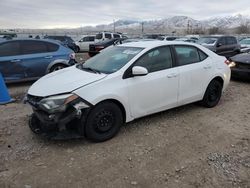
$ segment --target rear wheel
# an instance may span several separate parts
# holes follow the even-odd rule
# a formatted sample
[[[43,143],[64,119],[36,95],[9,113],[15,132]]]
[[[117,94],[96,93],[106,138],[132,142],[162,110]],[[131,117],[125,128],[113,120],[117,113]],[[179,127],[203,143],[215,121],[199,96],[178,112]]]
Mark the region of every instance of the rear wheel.
[[[85,126],[85,134],[86,138],[95,142],[100,142],[105,141],[112,138],[119,132],[120,128],[123,123],[123,118],[121,110],[117,105],[111,102],[104,102],[99,104],[92,110],[91,110],[87,118],[87,120]]]
[[[206,107],[211,108],[217,105],[220,99],[222,94],[222,90],[223,86],[222,85],[219,81],[215,80],[212,80],[208,86],[206,90],[205,94],[202,101],[201,102],[202,105]]]

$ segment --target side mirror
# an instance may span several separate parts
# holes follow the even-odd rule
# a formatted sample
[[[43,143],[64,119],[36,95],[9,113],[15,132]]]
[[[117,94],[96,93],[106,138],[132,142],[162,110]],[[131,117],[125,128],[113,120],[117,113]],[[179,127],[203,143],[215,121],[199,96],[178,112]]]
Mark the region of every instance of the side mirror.
[[[148,74],[148,70],[146,68],[139,66],[134,66],[132,69],[132,75],[135,76],[144,76]]]
[[[218,47],[222,46],[222,43],[218,43],[217,46]]]

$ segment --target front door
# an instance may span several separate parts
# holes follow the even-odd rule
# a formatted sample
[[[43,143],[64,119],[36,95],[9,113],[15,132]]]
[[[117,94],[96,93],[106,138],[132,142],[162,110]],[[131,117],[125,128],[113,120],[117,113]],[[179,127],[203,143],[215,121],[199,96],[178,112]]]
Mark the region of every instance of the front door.
[[[133,117],[136,118],[164,110],[174,107],[177,103],[178,88],[178,84],[179,76],[178,67],[172,68],[173,64],[171,52],[169,46],[165,46],[151,50],[138,59],[133,66],[141,66],[147,69],[149,73],[144,76],[132,76],[127,79],[128,90],[129,96],[130,109]]]

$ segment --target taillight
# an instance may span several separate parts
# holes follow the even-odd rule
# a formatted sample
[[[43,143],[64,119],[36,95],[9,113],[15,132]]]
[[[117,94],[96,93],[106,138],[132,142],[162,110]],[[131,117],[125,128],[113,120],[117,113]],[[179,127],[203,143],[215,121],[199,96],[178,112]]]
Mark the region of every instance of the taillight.
[[[225,60],[225,62],[224,63],[228,65],[231,63],[229,60]]]
[[[227,64],[231,69],[231,67],[235,67],[236,65],[236,63],[232,61],[228,60],[225,60],[225,64]]]
[[[76,60],[75,59],[75,53],[72,53],[69,55],[70,59]]]
[[[103,48],[104,50],[104,46],[97,46],[94,48],[98,51],[102,50]]]

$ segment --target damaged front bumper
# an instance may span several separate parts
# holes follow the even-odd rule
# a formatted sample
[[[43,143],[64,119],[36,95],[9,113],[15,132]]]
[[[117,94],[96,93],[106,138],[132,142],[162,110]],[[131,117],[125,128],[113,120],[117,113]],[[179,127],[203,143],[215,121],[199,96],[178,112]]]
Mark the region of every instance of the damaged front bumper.
[[[46,105],[42,105],[44,98],[28,95],[25,100],[25,101],[31,105],[33,109],[33,113],[30,118],[29,123],[29,127],[34,133],[39,134],[51,139],[58,139],[56,140],[75,138],[79,138],[84,136],[84,125],[86,117],[92,105],[82,99],[78,97],[71,101],[61,105],[56,109],[53,110],[49,109],[45,109]],[[47,98],[45,99],[48,100],[48,104],[52,102]]]

